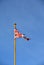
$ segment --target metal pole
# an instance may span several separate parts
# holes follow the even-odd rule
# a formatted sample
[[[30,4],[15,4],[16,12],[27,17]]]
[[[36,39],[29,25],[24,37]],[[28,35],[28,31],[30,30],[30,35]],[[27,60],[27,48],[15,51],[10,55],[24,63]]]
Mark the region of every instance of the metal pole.
[[[14,40],[14,65],[16,65],[16,37]],[[16,29],[16,22],[14,25],[14,29]]]

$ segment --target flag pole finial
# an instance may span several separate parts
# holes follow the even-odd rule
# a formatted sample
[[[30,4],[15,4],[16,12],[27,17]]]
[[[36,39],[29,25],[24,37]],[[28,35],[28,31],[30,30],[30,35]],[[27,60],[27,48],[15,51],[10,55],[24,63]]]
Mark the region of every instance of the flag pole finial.
[[[16,23],[14,23],[14,28],[16,28]]]

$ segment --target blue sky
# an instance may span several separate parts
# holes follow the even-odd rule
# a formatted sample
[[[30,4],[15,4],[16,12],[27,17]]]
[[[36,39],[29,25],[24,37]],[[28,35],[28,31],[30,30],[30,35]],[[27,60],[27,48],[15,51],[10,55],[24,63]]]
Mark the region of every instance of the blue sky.
[[[14,36],[13,31],[14,29],[13,24],[16,23],[17,25],[18,30],[24,34],[26,34],[26,36],[31,38],[31,40],[29,41],[27,41],[23,39],[17,39],[16,48],[17,49],[16,52],[16,64],[19,65],[39,65],[44,64],[44,0],[0,0],[0,65],[14,65],[13,62],[13,57],[14,59],[13,55],[14,51],[13,52],[14,48],[14,45],[13,47],[14,43]]]

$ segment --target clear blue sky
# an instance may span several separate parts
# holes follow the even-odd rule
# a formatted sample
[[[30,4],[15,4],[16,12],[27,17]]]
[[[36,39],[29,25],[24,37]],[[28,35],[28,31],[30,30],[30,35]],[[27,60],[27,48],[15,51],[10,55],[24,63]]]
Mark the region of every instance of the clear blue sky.
[[[13,44],[14,46],[14,39],[13,28],[14,30],[13,24],[16,23],[17,23],[17,26],[18,30],[24,34],[26,34],[26,36],[32,38],[30,41],[27,41],[23,39],[17,39],[16,48],[17,49],[16,52],[17,53],[16,56],[16,64],[19,65],[40,65],[44,63],[44,0],[0,0],[0,65],[14,65],[13,62],[13,57],[14,59],[13,55],[14,51],[13,53],[14,48]]]

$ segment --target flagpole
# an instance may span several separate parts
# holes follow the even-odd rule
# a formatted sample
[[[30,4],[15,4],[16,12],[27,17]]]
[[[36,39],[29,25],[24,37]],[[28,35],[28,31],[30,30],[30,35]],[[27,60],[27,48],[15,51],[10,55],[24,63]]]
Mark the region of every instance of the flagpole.
[[[16,65],[16,37],[14,40],[14,65]],[[16,29],[16,22],[14,25],[14,29]]]

